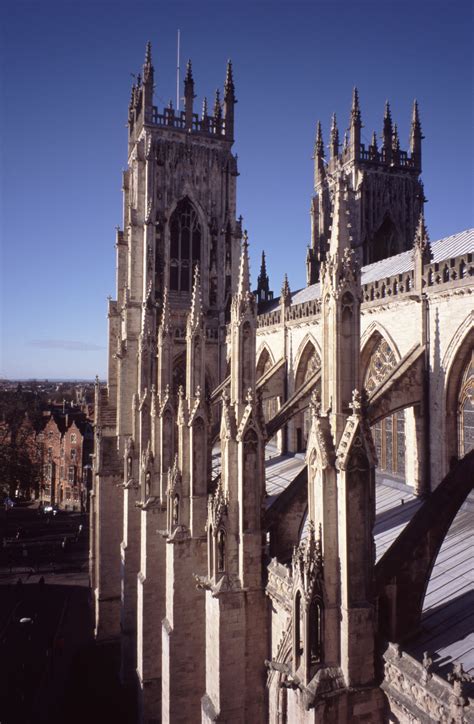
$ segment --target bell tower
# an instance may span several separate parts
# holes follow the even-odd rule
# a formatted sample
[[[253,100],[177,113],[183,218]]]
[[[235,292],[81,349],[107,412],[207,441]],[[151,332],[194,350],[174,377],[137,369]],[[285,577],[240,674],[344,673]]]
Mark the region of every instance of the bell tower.
[[[308,285],[319,281],[321,264],[326,258],[331,230],[331,218],[334,211],[335,189],[336,181],[341,173],[350,180],[354,190],[352,214],[353,244],[360,264],[365,265],[402,252],[411,249],[419,216],[422,210],[425,199],[421,180],[422,158],[421,146],[423,138],[419,116],[418,103],[414,101],[408,152],[401,149],[397,126],[393,124],[389,102],[385,106],[380,148],[374,130],[370,143],[362,141],[362,122],[358,90],[354,88],[348,128],[341,148],[338,126],[334,113],[331,124],[328,160],[326,157],[321,124],[317,124],[314,152],[314,196],[311,202],[311,241],[306,260]]]

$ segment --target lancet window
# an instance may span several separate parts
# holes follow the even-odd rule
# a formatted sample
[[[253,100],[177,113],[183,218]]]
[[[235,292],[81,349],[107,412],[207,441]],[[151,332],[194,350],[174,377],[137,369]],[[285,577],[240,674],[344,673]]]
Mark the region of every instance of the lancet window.
[[[201,262],[201,229],[196,211],[188,198],[184,198],[178,204],[171,217],[170,224],[170,290],[189,292],[192,287],[192,283],[194,267]]]
[[[472,350],[470,357],[465,369],[462,379],[458,401],[458,419],[459,441],[459,457],[464,456],[474,448],[474,350]]]

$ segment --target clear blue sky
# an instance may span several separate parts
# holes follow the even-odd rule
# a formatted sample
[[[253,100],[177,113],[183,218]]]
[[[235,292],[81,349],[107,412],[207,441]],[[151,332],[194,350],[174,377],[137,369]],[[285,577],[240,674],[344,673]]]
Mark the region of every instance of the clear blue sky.
[[[146,40],[152,40],[158,105],[175,96],[176,29],[181,28],[182,61],[192,57],[198,104],[223,84],[227,57],[233,59],[237,98],[235,151],[239,154],[238,207],[249,233],[252,255],[252,276],[255,283],[261,250],[265,248],[272,287],[278,292],[286,271],[293,290],[305,284],[305,255],[310,229],[308,212],[312,190],[312,150],[316,120],[321,119],[326,144],[331,114],[336,110],[341,130],[347,126],[352,87],[359,86],[365,138],[381,128],[385,98],[391,99],[393,120],[398,123],[403,148],[407,147],[412,100],[418,98],[424,135],[424,174],[427,224],[433,240],[473,225],[472,3],[459,1],[298,2],[222,1],[179,2],[62,2],[6,0],[2,3],[1,126],[2,341],[0,375],[12,377],[106,377],[106,296],[115,293],[114,227],[122,222],[121,170],[126,164],[126,119],[132,77],[142,66]]]

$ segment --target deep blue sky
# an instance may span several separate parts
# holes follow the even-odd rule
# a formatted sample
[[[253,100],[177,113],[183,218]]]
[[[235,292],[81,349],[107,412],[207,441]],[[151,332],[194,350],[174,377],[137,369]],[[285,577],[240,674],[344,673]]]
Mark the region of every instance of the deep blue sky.
[[[223,85],[227,57],[233,59],[237,98],[235,151],[239,154],[238,207],[249,233],[252,255],[252,276],[255,283],[262,247],[267,251],[267,267],[276,293],[286,271],[293,290],[305,284],[305,253],[310,231],[308,210],[312,191],[312,150],[316,120],[321,119],[326,144],[331,114],[336,111],[342,131],[347,125],[353,84],[359,86],[365,139],[376,129],[380,133],[385,99],[391,99],[393,120],[398,123],[403,148],[407,147],[412,100],[418,98],[424,135],[424,175],[427,223],[432,240],[472,226],[473,189],[472,114],[472,2],[403,1],[224,2],[59,2],[6,2],[2,4],[1,123],[2,345],[0,375],[15,377],[104,377],[106,372],[106,296],[115,290],[114,226],[122,223],[121,169],[126,166],[126,119],[132,76],[142,65],[146,40],[152,40],[158,105],[175,96],[176,30],[181,29],[182,65],[191,56],[199,108],[204,94],[212,98],[216,87]]]

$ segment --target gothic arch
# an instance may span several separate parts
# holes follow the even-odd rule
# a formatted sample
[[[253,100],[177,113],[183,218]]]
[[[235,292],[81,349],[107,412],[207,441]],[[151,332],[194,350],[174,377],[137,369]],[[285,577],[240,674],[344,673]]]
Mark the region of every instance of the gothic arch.
[[[274,365],[274,358],[272,353],[268,345],[264,342],[259,349],[257,353],[256,377],[257,381],[270,367]]]
[[[208,278],[209,258],[209,241],[207,217],[198,201],[195,199],[193,194],[187,191],[169,207],[167,216],[168,220],[165,232],[165,256],[167,272],[167,279],[166,283],[171,291],[181,291],[191,294],[192,288],[192,268],[189,269],[189,289],[181,289],[181,284],[179,283],[177,288],[171,284],[172,265],[171,246],[172,241],[171,236],[171,225],[176,213],[182,205],[189,204],[190,209],[196,214],[200,232],[200,240],[199,259],[195,258],[199,262],[201,273],[201,284],[203,299],[207,301],[209,294],[209,282]],[[189,259],[193,262],[192,249],[190,249]]]
[[[310,376],[321,367],[321,358],[315,343],[313,339],[308,335],[300,346],[300,351],[297,358],[294,391],[298,391]],[[297,452],[305,451],[310,429],[310,412],[307,408],[306,410],[298,413],[294,416],[292,425],[295,438],[294,443],[294,447]]]
[[[460,446],[461,432],[459,428],[459,409],[460,397],[463,392],[463,383],[474,349],[474,313],[471,313],[455,334],[447,350],[441,367],[446,370],[446,380],[444,401],[445,417],[446,463],[445,469],[449,468],[453,460],[460,456]]]
[[[312,335],[308,333],[304,338],[300,344],[295,358],[293,367],[296,371],[295,376],[295,384],[294,386],[295,392],[298,388],[297,382],[298,376],[298,372],[300,369],[305,356],[308,354],[309,346],[312,347],[319,360],[321,360],[321,349]]]
[[[381,325],[373,324],[371,329],[370,336],[366,335],[366,339],[361,354],[360,377],[360,383],[370,395],[380,386],[401,359],[398,350],[395,351],[388,340],[389,336]],[[406,477],[406,458],[405,412],[401,410],[381,419],[372,426],[372,430],[378,461],[378,468],[399,476]]]
[[[363,382],[368,362],[376,345],[381,337],[383,337],[393,352],[397,363],[402,359],[398,346],[393,338],[384,326],[377,321],[373,321],[361,335],[360,381]]]

